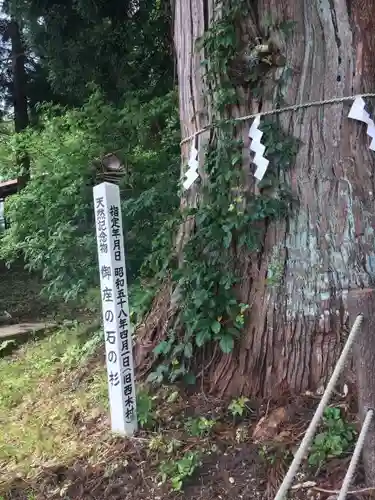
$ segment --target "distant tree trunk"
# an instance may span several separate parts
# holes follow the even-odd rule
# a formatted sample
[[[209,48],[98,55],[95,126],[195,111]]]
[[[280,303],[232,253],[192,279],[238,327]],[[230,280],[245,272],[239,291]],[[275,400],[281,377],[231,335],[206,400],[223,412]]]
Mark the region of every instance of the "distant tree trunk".
[[[27,79],[25,65],[26,61],[25,48],[23,43],[19,25],[15,20],[11,20],[8,24],[7,29],[7,35],[11,41],[12,75],[13,73],[13,98],[14,116],[15,132],[18,133],[26,129],[29,124],[27,94]],[[18,159],[20,166],[22,166],[23,172],[19,180],[20,187],[23,187],[27,182],[29,178],[30,163],[28,155],[23,153]]]
[[[344,329],[348,319],[346,300],[348,289],[371,286],[375,277],[374,153],[369,150],[365,128],[347,117],[351,102],[309,108],[279,115],[279,123],[287,133],[301,141],[294,167],[284,175],[299,203],[290,218],[264,226],[263,250],[256,255],[240,254],[236,259],[242,278],[238,293],[240,300],[251,306],[245,330],[232,354],[216,356],[205,373],[205,380],[214,393],[235,395],[240,394],[270,396],[286,391],[296,393],[316,388],[326,381],[341,350]],[[238,32],[254,45],[256,34],[263,40],[267,40],[267,26],[278,26],[287,21],[296,22],[291,35],[287,37],[277,28],[270,32],[286,60],[284,68],[270,68],[263,96],[257,98],[247,88],[237,88],[242,104],[231,108],[230,115],[236,117],[275,108],[277,96],[281,93],[287,105],[375,91],[375,0],[344,2],[340,0],[259,0],[254,2],[254,15],[242,20]],[[175,44],[177,56],[182,137],[187,137],[210,122],[212,110],[203,97],[206,92],[202,61],[207,55],[194,50],[195,40],[202,35],[212,22],[215,0],[175,0]],[[172,287],[166,286],[158,297],[138,337],[137,358],[140,369],[151,364],[151,349],[163,336],[174,313]],[[247,193],[255,193],[256,188],[250,168],[248,129],[251,123],[243,121],[241,134],[244,140],[243,167],[248,173]],[[200,196],[200,184],[196,183],[181,201],[182,207],[195,205]],[[268,285],[267,272],[275,263],[281,267],[281,280],[278,286]],[[190,220],[179,234],[180,250],[194,230],[194,222]],[[293,75],[281,87],[274,82],[289,67]],[[199,136],[199,149],[214,136],[209,133]],[[185,144],[182,148],[184,172],[190,144]]]

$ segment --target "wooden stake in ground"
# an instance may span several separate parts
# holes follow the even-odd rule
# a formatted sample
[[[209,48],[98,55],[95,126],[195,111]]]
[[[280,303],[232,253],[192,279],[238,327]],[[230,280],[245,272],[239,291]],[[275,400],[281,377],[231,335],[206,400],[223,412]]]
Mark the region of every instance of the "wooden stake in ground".
[[[375,290],[371,289],[360,289],[349,292],[348,298],[348,311],[353,324],[358,314],[363,314],[363,321],[359,332],[358,332],[354,346],[354,355],[358,392],[358,401],[361,424],[362,424],[369,409],[375,409],[375,379],[374,375],[375,361]],[[375,486],[375,423],[373,419],[368,432],[363,450],[363,459],[366,477],[366,483],[370,486]]]

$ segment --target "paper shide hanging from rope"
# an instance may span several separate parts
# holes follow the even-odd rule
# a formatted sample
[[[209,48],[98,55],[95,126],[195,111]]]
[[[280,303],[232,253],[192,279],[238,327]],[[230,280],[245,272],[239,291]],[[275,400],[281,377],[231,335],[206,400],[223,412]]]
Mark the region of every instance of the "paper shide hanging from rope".
[[[252,161],[256,166],[257,168],[254,175],[260,182],[262,180],[265,174],[269,164],[269,161],[264,157],[265,147],[260,141],[264,133],[259,130],[260,120],[260,114],[254,120],[251,126],[249,131],[249,135],[251,142],[249,147],[251,151],[255,153],[254,157]]]
[[[189,168],[186,173],[185,176],[186,178],[184,182],[183,181],[183,186],[185,190],[189,189],[196,180],[198,177],[199,179],[198,169],[199,163],[197,159],[198,153],[198,151],[195,146],[195,139],[192,144],[188,163]]]
[[[254,154],[252,162],[256,165],[255,178],[261,181],[266,173],[269,163],[269,161],[264,155],[266,147],[260,142],[263,134],[259,128],[261,115],[260,114],[255,117],[249,131],[249,137],[251,140],[249,148]],[[375,97],[375,93],[370,93],[355,97],[354,101],[349,112],[348,117],[366,124],[367,126],[367,134],[371,139],[369,148],[375,152],[375,124],[371,116],[373,113],[362,97]],[[189,136],[180,143],[182,144],[193,138],[188,164],[189,168],[185,174],[185,179],[183,183],[184,190],[188,190],[199,177],[198,170],[199,163],[197,159],[198,151],[195,146],[196,136],[200,133],[206,131],[207,127],[195,133],[194,136]],[[295,111],[303,108],[327,104],[334,104],[353,99],[353,96],[343,97],[300,104],[302,105],[291,106],[265,113],[266,114]],[[255,115],[240,118],[245,120],[250,118]]]
[[[351,107],[348,117],[355,120],[363,122],[367,125],[367,135],[371,138],[371,142],[369,146],[370,149],[375,151],[375,125],[373,120],[370,115],[372,114],[369,109],[366,103],[362,97],[356,97]]]

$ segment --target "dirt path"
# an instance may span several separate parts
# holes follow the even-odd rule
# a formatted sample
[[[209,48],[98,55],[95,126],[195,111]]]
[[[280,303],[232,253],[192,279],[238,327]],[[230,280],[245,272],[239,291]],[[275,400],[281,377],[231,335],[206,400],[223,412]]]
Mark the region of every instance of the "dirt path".
[[[24,336],[32,335],[38,332],[52,328],[58,324],[52,322],[48,323],[41,322],[39,323],[24,323],[8,325],[0,326],[0,340],[9,340]]]

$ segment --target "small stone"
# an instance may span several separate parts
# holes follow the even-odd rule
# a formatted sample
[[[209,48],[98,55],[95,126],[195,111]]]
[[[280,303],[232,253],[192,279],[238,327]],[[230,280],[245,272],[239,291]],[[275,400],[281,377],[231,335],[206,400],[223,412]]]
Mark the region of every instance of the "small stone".
[[[229,481],[232,485],[233,483],[234,485],[235,481],[233,477],[229,477]]]

